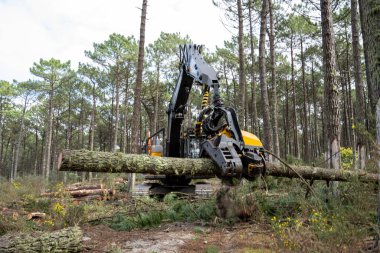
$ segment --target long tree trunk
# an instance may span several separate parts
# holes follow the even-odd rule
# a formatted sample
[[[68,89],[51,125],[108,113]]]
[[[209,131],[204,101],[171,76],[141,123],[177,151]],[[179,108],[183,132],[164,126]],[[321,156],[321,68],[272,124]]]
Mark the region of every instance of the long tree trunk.
[[[160,60],[157,64],[156,69],[157,74],[156,77],[156,87],[154,105],[154,120],[153,125],[152,134],[156,133],[158,130],[158,123],[159,105],[159,96],[160,84],[159,86],[160,78]],[[191,110],[190,111],[191,113]]]
[[[292,30],[290,37],[290,41],[291,61],[291,74],[292,94],[292,103],[293,101],[292,108],[292,118],[293,142],[293,153],[294,157],[300,158],[299,157],[298,137],[297,122],[296,101],[295,77],[294,70],[294,66],[293,47],[293,32]]]
[[[268,90],[266,80],[266,76],[265,53],[265,42],[266,32],[265,34],[267,24],[268,4],[268,0],[263,0],[262,4],[261,17],[260,31],[259,48],[259,55],[260,83],[261,89],[263,117],[264,129],[264,144],[266,149],[272,150],[272,136],[271,132],[270,119]]]
[[[146,15],[147,11],[147,0],[143,0],[142,5],[142,10],[140,28],[140,36],[139,47],[138,60],[136,81],[134,93],[133,115],[132,118],[132,152],[137,154],[140,151],[139,146],[140,134],[141,126],[140,122],[141,118],[141,98],[142,80],[144,57],[145,30]],[[128,177],[128,191],[131,192],[134,186],[135,175],[131,173]]]
[[[246,88],[245,67],[245,62],[243,40],[244,35],[243,32],[243,18],[242,2],[241,0],[237,0],[238,20],[238,44],[239,50],[238,48],[239,54],[239,74],[240,96],[240,100],[239,98],[240,104],[240,111],[239,115],[240,120],[239,121],[243,124],[240,124],[242,129],[246,130],[246,112],[245,108],[246,102],[245,104],[246,96]]]
[[[124,99],[124,113],[123,132],[123,144],[121,150],[121,152],[125,153],[127,152],[128,142],[128,108],[129,90],[129,81],[130,71],[129,64],[128,64],[126,76],[126,81]]]
[[[303,97],[303,118],[304,123],[303,124],[303,135],[304,159],[307,163],[308,162],[310,161],[310,157],[309,136],[309,125],[307,111],[307,88],[305,78],[305,67],[304,50],[303,45],[304,39],[302,34],[300,38],[301,52],[301,61],[302,77]]]
[[[359,2],[361,23],[363,42],[364,53],[365,57],[366,75],[368,94],[372,115],[376,115],[376,105],[378,100],[380,96],[380,66],[379,62],[380,56],[380,2],[377,0],[361,0]],[[370,129],[374,129],[373,125]]]
[[[269,8],[270,30],[269,38],[270,46],[271,69],[272,89],[273,96],[272,100],[273,110],[273,118],[272,116],[273,122],[273,130],[274,148],[274,152],[278,155],[276,156],[280,156],[280,147],[279,140],[278,127],[277,96],[277,92],[276,71],[276,60],[275,56],[274,29],[273,10],[273,6],[272,0],[268,0]]]
[[[312,94],[313,106],[313,115],[314,113],[313,119],[313,123],[314,127],[313,132],[314,130],[313,139],[314,139],[312,143],[313,143],[313,151],[314,149],[313,155],[314,153],[313,158],[319,157],[320,154],[319,149],[318,126],[317,121],[318,116],[317,99],[317,90],[315,82],[315,79],[314,74],[315,76],[314,69],[314,62],[312,62],[311,75],[312,80],[311,81]]]
[[[24,129],[25,117],[26,109],[28,101],[28,94],[27,94],[24,100],[24,104],[21,117],[20,127],[18,136],[16,144],[15,155],[15,159],[13,167],[13,177],[11,177],[11,181],[12,180],[16,179],[17,175],[18,166],[19,162],[19,156],[21,144],[24,134]]]
[[[119,149],[118,144],[118,133],[119,123],[120,105],[120,82],[119,69],[119,65],[117,65],[117,69],[116,73],[117,77],[116,77],[115,98],[116,102],[115,109],[115,123],[112,150],[114,151],[117,149]]]
[[[131,172],[182,176],[180,175],[195,176],[214,177],[218,172],[219,168],[211,159],[205,158],[196,159],[192,158],[161,157],[145,155],[104,152],[98,152],[83,150],[72,150],[70,151],[64,151],[59,162],[60,170],[65,171],[91,171],[113,173],[129,173]],[[364,182],[369,182],[378,183],[378,174],[372,174],[361,171],[339,170],[333,170],[309,166],[292,166],[291,169],[283,164],[266,162],[265,167],[265,175],[280,177],[296,178],[301,175],[304,179],[336,181],[343,181],[358,180]]]
[[[48,123],[45,132],[46,133],[45,140],[45,146],[43,158],[43,176],[47,179],[49,179],[50,174],[51,154],[52,137],[53,131],[53,104],[54,88],[54,84],[52,81],[50,84],[50,88],[48,102],[48,112],[47,119]]]
[[[250,37],[249,35],[250,41],[250,46],[251,66],[250,70],[251,78],[251,97],[252,109],[251,130],[253,133],[257,133],[257,107],[256,90],[255,75],[255,71],[254,67],[255,65],[254,44],[253,37],[254,39],[253,30],[253,15],[252,17],[253,1],[251,0],[249,2],[249,15],[250,33]]]
[[[359,25],[358,0],[351,0],[351,21],[352,43],[352,52],[354,71],[354,76],[356,96],[356,124],[365,125],[365,108],[364,87],[362,78],[361,67],[360,47],[359,40]],[[362,136],[360,132],[357,132],[357,145],[358,151],[359,168],[363,169],[365,165],[365,160],[366,149],[364,136]]]
[[[326,115],[325,119],[326,121],[325,125],[328,130],[327,136],[328,138],[328,152],[330,160],[330,167],[334,169],[339,169],[340,165],[340,156],[339,152],[340,148],[340,101],[338,87],[336,77],[336,65],[335,42],[333,26],[333,21],[331,7],[331,0],[320,0],[321,10],[322,34],[322,44],[323,50],[325,97],[325,109]],[[332,191],[336,193],[334,187]]]

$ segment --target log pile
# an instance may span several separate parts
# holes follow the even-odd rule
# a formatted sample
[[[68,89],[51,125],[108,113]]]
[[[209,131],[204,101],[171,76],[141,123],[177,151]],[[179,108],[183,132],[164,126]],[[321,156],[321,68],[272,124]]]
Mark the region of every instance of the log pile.
[[[79,201],[98,200],[107,200],[112,199],[115,195],[115,191],[116,190],[107,188],[102,184],[88,185],[75,184],[67,186],[64,189],[64,193],[69,195]],[[59,195],[61,193],[57,192],[46,192],[41,194],[41,196],[48,197],[54,197]]]
[[[217,172],[218,168],[210,159],[204,158],[197,159],[185,158],[159,157],[144,155],[103,152],[81,150],[73,150],[69,151],[65,151],[60,155],[59,162],[59,169],[62,171],[78,171],[97,172],[120,173],[140,173],[153,174],[176,175],[208,176],[213,177]],[[373,174],[360,170],[353,171],[345,170],[336,170],[307,166],[293,166],[290,168],[282,164],[276,163],[266,163],[265,176],[271,176],[293,178],[301,176],[305,179],[316,180],[339,181],[351,181],[356,180],[368,183],[378,183],[378,174]]]
[[[16,233],[18,234],[7,235],[0,237],[0,252],[8,253],[27,252],[81,252],[82,248],[82,242],[83,234],[79,227],[72,227],[52,232],[36,232],[32,234]]]

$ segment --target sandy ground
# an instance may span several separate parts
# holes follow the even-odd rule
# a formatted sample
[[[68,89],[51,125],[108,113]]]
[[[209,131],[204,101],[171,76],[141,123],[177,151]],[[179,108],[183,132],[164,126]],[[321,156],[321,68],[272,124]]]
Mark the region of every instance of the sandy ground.
[[[277,252],[276,241],[269,229],[258,225],[246,223],[232,227],[203,226],[195,224],[183,223],[171,223],[162,225],[160,227],[143,230],[135,230],[127,232],[123,231],[115,231],[106,226],[102,225],[93,226],[89,225],[82,227],[85,239],[84,252],[131,252],[135,253],[140,252],[164,252],[245,252],[258,252],[262,253],[269,252]]]

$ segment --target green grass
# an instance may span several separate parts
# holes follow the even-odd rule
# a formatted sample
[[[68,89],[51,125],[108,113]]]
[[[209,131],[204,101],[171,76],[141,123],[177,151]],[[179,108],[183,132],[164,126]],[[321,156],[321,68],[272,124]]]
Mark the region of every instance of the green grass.
[[[167,203],[163,210],[153,210],[145,212],[138,212],[134,216],[129,216],[121,214],[116,215],[113,220],[106,223],[115,230],[123,230],[128,231],[137,228],[155,227],[164,222],[172,222],[176,221],[191,222],[199,220],[205,221],[209,221],[216,217],[215,202],[212,200],[192,203],[186,200],[174,199],[175,198],[163,200]]]

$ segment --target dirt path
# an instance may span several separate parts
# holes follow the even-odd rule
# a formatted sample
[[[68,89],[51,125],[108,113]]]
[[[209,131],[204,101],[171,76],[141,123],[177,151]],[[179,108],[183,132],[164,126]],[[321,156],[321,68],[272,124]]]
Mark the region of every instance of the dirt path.
[[[268,252],[276,252],[276,242],[269,229],[258,225],[248,225],[247,223],[229,228],[223,227],[214,227],[185,223],[169,223],[156,228],[141,230],[134,230],[129,232],[119,231],[115,231],[104,225],[92,226],[87,225],[82,228],[84,232],[85,240],[85,252],[158,252],[257,252],[263,253]]]

